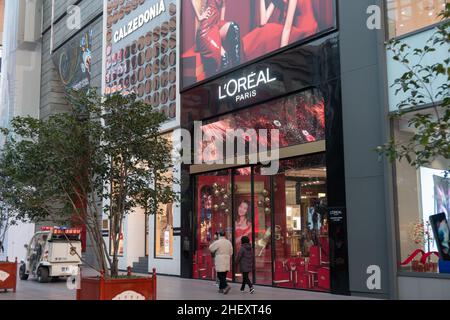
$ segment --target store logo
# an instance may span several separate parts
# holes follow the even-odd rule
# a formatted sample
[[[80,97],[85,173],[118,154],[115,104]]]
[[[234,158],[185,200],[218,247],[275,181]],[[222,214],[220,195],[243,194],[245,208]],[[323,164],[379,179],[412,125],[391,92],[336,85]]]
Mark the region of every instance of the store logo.
[[[258,73],[252,72],[248,76],[242,77],[238,79],[233,79],[229,80],[226,84],[219,86],[219,100],[223,100],[227,98],[234,98],[236,102],[241,102],[257,96],[257,90],[260,85],[264,85],[268,84],[277,80],[278,79],[272,76],[269,68],[265,69],[267,70],[263,70]]]
[[[164,1],[160,0],[160,1],[153,5],[143,13],[129,22],[114,33],[114,42],[117,43],[141,28],[146,24],[162,14],[166,9]]]

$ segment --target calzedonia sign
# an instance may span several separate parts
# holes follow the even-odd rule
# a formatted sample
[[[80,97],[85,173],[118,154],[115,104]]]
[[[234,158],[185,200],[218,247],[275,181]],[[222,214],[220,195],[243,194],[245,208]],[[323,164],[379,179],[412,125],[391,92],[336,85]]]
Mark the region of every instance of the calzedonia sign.
[[[267,68],[258,72],[252,72],[242,77],[235,79],[234,78],[229,80],[225,83],[219,86],[218,90],[218,94],[219,100],[230,99],[234,99],[235,102],[242,102],[249,99],[257,97],[258,93],[258,89],[262,88],[273,82],[277,81],[277,79],[271,72],[270,68]]]
[[[148,23],[159,16],[166,11],[166,7],[163,0],[158,0],[160,1],[153,2],[144,12],[127,23],[119,28],[119,30],[115,31],[113,39],[115,43],[117,43],[141,28]]]

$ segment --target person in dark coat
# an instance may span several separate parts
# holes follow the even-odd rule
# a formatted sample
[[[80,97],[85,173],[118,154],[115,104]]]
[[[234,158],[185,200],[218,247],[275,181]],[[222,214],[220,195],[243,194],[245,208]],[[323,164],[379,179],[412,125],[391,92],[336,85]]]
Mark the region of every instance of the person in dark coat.
[[[243,280],[241,288],[241,292],[245,292],[245,286],[248,285],[252,295],[254,292],[254,288],[252,283],[249,278],[249,273],[253,271],[253,266],[254,256],[252,246],[248,237],[244,235],[241,239],[241,247],[237,257],[237,261],[239,268],[243,275]]]

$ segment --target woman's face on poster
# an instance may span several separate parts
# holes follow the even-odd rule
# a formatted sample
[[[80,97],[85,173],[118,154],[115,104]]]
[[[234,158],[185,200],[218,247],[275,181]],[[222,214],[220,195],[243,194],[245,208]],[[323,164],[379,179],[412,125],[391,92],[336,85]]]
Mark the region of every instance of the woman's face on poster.
[[[248,204],[245,202],[243,202],[239,205],[238,212],[239,217],[246,216],[248,211]]]

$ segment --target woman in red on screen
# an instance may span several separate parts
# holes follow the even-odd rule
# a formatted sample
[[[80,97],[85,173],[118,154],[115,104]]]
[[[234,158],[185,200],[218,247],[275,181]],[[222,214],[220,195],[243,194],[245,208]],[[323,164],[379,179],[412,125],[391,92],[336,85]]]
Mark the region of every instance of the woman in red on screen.
[[[199,25],[196,36],[196,51],[201,54],[204,66],[206,76],[212,75],[220,71],[239,64],[241,59],[241,49],[240,28],[236,23],[225,21],[226,4],[226,0],[212,0],[200,1],[205,4],[199,8],[199,0],[191,0]]]
[[[243,38],[243,49],[246,61],[251,60],[281,48],[296,41],[307,37],[317,32],[318,24],[314,15],[314,10],[312,4],[312,0],[271,0],[268,6],[266,6],[266,0],[259,0],[260,22],[260,26],[252,31]],[[269,22],[276,10],[280,12],[279,22]]]
[[[235,248],[236,250],[240,249],[241,243],[241,237],[246,236],[250,239],[252,239],[252,227],[251,220],[249,216],[250,205],[247,200],[241,200],[238,209],[238,214],[236,218],[235,225]]]

